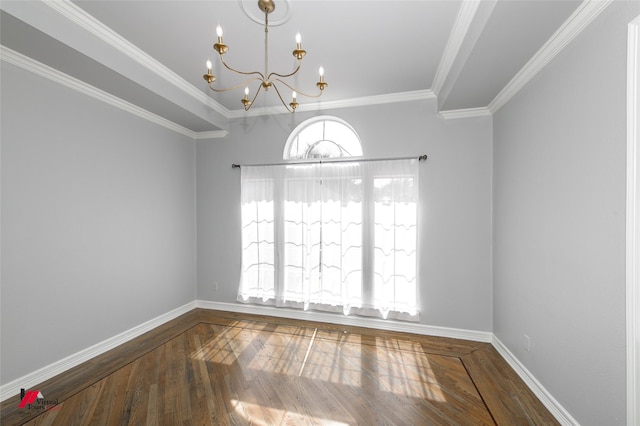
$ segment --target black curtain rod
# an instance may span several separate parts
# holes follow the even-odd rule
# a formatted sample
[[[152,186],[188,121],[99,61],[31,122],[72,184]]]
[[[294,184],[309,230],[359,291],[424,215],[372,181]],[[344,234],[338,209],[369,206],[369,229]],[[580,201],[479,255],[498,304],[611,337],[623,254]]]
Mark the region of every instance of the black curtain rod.
[[[380,159],[354,159],[342,160],[336,159],[330,160],[304,161],[285,163],[259,164],[252,164],[247,166],[263,166],[286,165],[315,164],[330,163],[364,162],[377,161],[400,160],[410,159],[414,159],[417,157],[400,157],[402,158]],[[426,161],[428,157],[426,154],[416,158],[420,161]],[[241,165],[237,164],[232,164],[232,168],[241,168]]]

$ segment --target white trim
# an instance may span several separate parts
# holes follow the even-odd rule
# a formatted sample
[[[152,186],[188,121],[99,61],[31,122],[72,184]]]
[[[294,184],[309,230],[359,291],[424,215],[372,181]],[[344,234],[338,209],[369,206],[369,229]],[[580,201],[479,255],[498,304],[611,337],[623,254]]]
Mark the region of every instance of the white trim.
[[[563,24],[537,52],[488,105],[488,109],[494,114],[514,96],[558,54],[568,44],[602,12],[605,8],[611,4],[613,0],[585,0]]]
[[[508,349],[494,334],[493,336],[492,345],[532,391],[558,421],[563,425],[574,425],[579,426],[579,424],[571,415],[546,389]]]
[[[137,337],[197,308],[220,311],[264,315],[275,317],[320,322],[332,324],[371,328],[375,329],[473,341],[492,344],[498,352],[562,425],[579,425],[577,421],[570,415],[493,333],[489,332],[460,329],[372,318],[350,317],[342,315],[282,308],[276,309],[262,306],[199,300],[195,300],[103,341],[10,382],[0,387],[0,402],[18,394],[21,388],[33,387],[66,371]]]
[[[466,0],[462,2],[459,10],[450,36],[444,51],[433,81],[431,89],[434,93],[439,94],[461,49],[464,40],[471,25],[481,2],[476,0],[472,1]]]
[[[490,343],[493,336],[491,332],[468,330],[425,325],[423,324],[373,318],[358,317],[285,308],[275,308],[257,305],[196,300],[196,307],[204,309],[263,315],[275,317],[319,322],[342,325],[371,328],[382,330],[401,332],[474,341],[479,342]]]
[[[46,1],[42,2],[63,16],[135,61],[196,100],[206,105],[228,119],[229,110],[181,77],[164,65],[133,44],[75,4],[68,0]]]
[[[404,92],[355,98],[332,101],[321,101],[310,103],[301,103],[295,112],[318,111],[333,109],[369,106],[373,105],[428,100],[434,100],[436,97],[432,90],[418,90],[416,91]],[[230,111],[229,118],[239,118],[281,114],[292,114],[280,105],[279,106],[256,108],[252,108],[248,111],[240,109]]]
[[[115,32],[69,0],[43,1],[42,3],[133,60],[194,99],[210,108],[227,119],[289,113],[283,107],[275,107],[253,108],[247,112],[242,109],[229,110],[218,102]],[[462,4],[457,16],[454,27],[435,76],[432,89],[340,100],[301,104],[296,111],[318,111],[327,109],[355,107],[429,99],[434,99],[444,84],[480,4],[478,0],[465,0]],[[520,71],[486,107],[493,115],[516,94],[603,10],[614,0],[585,0],[571,16]],[[461,113],[451,113],[445,110],[441,115],[446,118],[468,118]],[[206,139],[225,136],[201,136],[187,129],[190,138],[199,139]],[[180,133],[185,133],[181,130],[174,130]]]
[[[4,61],[11,64],[81,93],[156,124],[193,139],[197,138],[198,134],[165,118],[150,112],[133,104],[75,78],[15,51],[0,44],[0,60]]]
[[[640,369],[640,193],[640,172],[638,168],[640,164],[640,133],[638,127],[638,116],[640,112],[640,100],[637,95],[640,90],[640,16],[629,24],[628,29],[627,80],[627,169],[626,254],[626,293],[627,329],[627,425],[640,425]]]
[[[448,120],[453,119],[476,118],[481,117],[491,117],[492,115],[491,111],[485,107],[478,107],[474,108],[451,110],[439,111],[439,116],[443,118]]]
[[[193,301],[152,319],[121,333],[53,363],[39,369],[33,372],[0,386],[0,401],[3,401],[19,393],[21,388],[28,388],[33,387],[74,367],[112,349],[192,310],[195,309],[196,302]]]
[[[195,140],[212,139],[223,138],[227,136],[229,132],[224,130],[221,130],[217,131],[195,132]]]
[[[283,0],[282,2],[284,5],[285,11],[283,17],[277,17],[275,20],[272,16],[268,22],[268,28],[280,26],[288,22],[292,18],[293,9],[291,4],[291,0]],[[263,14],[257,15],[259,16],[254,15],[253,9],[252,7],[252,11],[247,10],[243,1],[242,0],[238,0],[241,9],[248,18],[262,27],[265,25],[265,18]],[[279,4],[278,9],[284,7]]]
[[[135,61],[191,97],[215,111],[227,119],[236,118],[289,113],[285,108],[277,107],[253,108],[247,112],[243,109],[233,110],[228,109],[139,48],[69,0],[46,1],[41,1],[67,19]],[[299,106],[297,111],[314,111],[322,109],[364,106],[436,98],[431,90],[420,90],[413,92],[408,92],[324,102],[306,103]],[[469,3],[477,2],[473,0]]]

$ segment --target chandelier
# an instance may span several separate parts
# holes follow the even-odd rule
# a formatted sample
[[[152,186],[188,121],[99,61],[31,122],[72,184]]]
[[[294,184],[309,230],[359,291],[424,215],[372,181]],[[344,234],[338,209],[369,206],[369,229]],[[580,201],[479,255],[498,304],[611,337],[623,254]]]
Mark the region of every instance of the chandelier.
[[[310,98],[319,98],[328,84],[324,80],[324,67],[319,67],[319,80],[316,85],[320,92],[316,94],[308,94],[299,90],[284,80],[294,75],[300,70],[303,57],[307,52],[301,48],[301,35],[296,33],[296,48],[292,53],[297,60],[297,65],[291,73],[285,74],[274,72],[269,72],[268,42],[269,24],[268,18],[270,13],[275,10],[274,0],[258,0],[258,6],[264,14],[264,29],[265,33],[264,52],[264,72],[256,71],[239,71],[229,66],[224,59],[224,54],[229,51],[229,47],[223,43],[223,31],[219,24],[216,29],[217,41],[212,47],[219,54],[220,60],[226,69],[241,75],[254,76],[236,85],[226,88],[216,88],[211,85],[217,79],[212,73],[212,66],[211,61],[207,61],[207,73],[202,76],[214,92],[226,92],[245,86],[244,96],[241,100],[246,112],[251,108],[262,89],[266,91],[273,87],[284,107],[290,112],[294,112],[298,105],[297,96],[301,95]],[[292,90],[292,101],[287,105],[278,87],[279,83]],[[253,98],[249,99],[249,84],[255,81],[259,82]]]

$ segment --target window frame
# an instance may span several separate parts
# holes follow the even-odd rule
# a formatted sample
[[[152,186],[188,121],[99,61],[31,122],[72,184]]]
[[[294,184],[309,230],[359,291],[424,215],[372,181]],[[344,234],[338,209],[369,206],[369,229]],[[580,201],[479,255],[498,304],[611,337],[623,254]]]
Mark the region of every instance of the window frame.
[[[364,154],[361,138],[353,127],[346,121],[337,117],[328,115],[322,115],[307,119],[294,128],[294,130],[289,134],[283,150],[283,160],[304,161],[310,161],[317,160],[320,158],[330,158],[334,159],[345,158],[361,158]],[[304,157],[291,157],[291,152],[293,145],[300,134],[307,128],[319,122],[325,122],[327,121],[334,122],[343,126],[353,134],[357,141],[360,152],[357,154],[351,154],[346,156],[334,157],[309,157],[307,152]],[[313,144],[314,147],[316,144],[325,140],[335,143],[342,151],[348,152],[342,145],[335,141],[324,139],[320,139]]]

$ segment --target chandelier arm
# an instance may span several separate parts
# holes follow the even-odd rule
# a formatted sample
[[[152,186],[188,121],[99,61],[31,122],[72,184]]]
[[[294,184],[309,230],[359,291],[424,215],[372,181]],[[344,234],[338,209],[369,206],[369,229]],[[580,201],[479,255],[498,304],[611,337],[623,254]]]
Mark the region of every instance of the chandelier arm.
[[[209,88],[215,92],[222,93],[220,92],[225,92],[237,89],[250,83],[254,81],[262,81],[262,79],[258,77],[254,77],[249,79],[248,79],[234,86],[227,88],[219,89],[213,88],[210,82],[209,87]],[[261,85],[258,87],[262,87]]]
[[[294,71],[289,74],[281,74],[274,72],[272,72],[268,75],[267,80],[270,80],[273,75],[283,78],[291,77],[292,76],[298,72],[301,66],[301,60],[298,60],[298,64]]]
[[[294,110],[289,107],[283,99],[278,88],[276,84],[273,84],[273,86],[281,102],[286,109],[290,112],[294,112]],[[290,86],[283,82],[279,79],[274,80],[274,82],[279,81],[283,83],[287,86],[290,87]]]
[[[238,74],[245,75],[256,75],[260,76],[260,80],[265,80],[264,75],[264,74],[258,71],[246,72],[237,70],[231,67],[224,61],[223,56],[224,55],[220,55],[220,59],[222,64],[229,70]]]
[[[247,86],[244,98],[240,99],[246,112],[253,106],[262,88],[267,92],[272,85],[275,89],[276,94],[287,111],[294,112],[298,106],[297,93],[308,98],[319,98],[328,84],[324,80],[324,69],[320,67],[320,78],[316,85],[320,91],[317,95],[302,92],[284,80],[298,73],[301,67],[301,61],[307,52],[301,48],[300,34],[296,34],[296,48],[291,54],[297,59],[297,63],[292,72],[285,74],[274,72],[269,72],[269,14],[275,9],[274,0],[259,0],[258,5],[260,10],[264,12],[264,73],[257,71],[240,71],[228,65],[224,59],[224,55],[229,51],[229,47],[223,43],[222,30],[220,26],[215,29],[219,40],[213,46],[214,50],[218,53],[222,64],[227,70],[239,75],[253,76],[239,84],[226,88],[215,88],[211,85],[216,79],[212,73],[210,61],[207,61],[207,72],[203,77],[208,84],[210,89],[215,92],[225,92],[234,90],[255,81],[260,83],[251,101],[248,97],[249,93]],[[291,103],[287,104],[280,93],[280,89],[276,82],[281,84],[294,91]]]
[[[244,110],[247,111],[252,107],[259,94],[263,87],[262,85],[259,85],[257,90],[251,101],[245,104],[243,100],[244,106]],[[260,79],[255,78],[258,80]]]
[[[273,80],[273,82],[277,81],[283,84],[293,91],[306,97],[311,98],[319,98],[322,94],[324,92],[320,91],[317,95],[313,95],[305,93],[290,85],[285,81],[282,80],[278,78]]]

